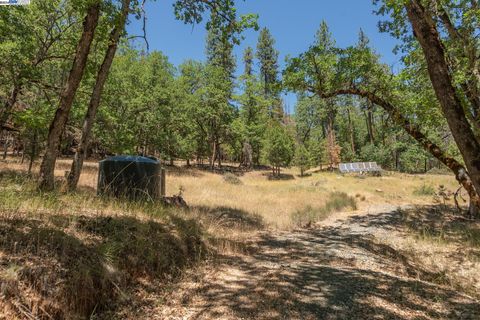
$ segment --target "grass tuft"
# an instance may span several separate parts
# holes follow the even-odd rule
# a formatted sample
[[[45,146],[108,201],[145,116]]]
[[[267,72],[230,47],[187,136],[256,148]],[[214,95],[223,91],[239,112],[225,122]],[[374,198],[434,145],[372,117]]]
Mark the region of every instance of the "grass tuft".
[[[234,174],[230,173],[225,173],[223,176],[223,180],[227,183],[234,185],[239,185],[243,184],[240,178]]]

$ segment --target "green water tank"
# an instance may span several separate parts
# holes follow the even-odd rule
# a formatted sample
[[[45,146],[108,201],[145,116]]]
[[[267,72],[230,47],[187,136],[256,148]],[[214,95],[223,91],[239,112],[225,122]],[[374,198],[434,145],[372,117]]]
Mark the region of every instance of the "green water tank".
[[[160,198],[161,176],[161,165],[156,159],[147,157],[122,155],[120,156],[113,156],[99,162],[99,167],[97,191],[98,195],[108,195],[121,198],[122,197],[135,200],[154,200]]]

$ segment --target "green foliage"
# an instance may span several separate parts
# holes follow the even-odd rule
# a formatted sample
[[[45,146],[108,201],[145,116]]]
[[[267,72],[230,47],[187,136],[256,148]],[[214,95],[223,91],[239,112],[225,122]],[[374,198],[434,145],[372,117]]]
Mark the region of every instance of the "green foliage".
[[[294,141],[291,135],[285,126],[274,121],[269,126],[266,131],[266,135],[264,151],[264,157],[267,162],[276,170],[276,174],[280,174],[280,168],[289,166],[293,158],[294,152]]]
[[[311,167],[312,161],[312,157],[310,153],[307,149],[304,144],[297,144],[295,148],[295,153],[293,162],[295,166],[297,166],[300,170],[300,175],[303,176],[305,171],[309,169]]]
[[[233,49],[242,39],[241,33],[247,28],[256,28],[256,15],[239,16],[234,1],[220,0],[206,1],[178,0],[173,3],[176,17],[186,23],[198,23],[207,18],[207,62],[187,61],[175,68],[161,52],[146,52],[129,41],[123,40],[113,64],[102,98],[89,153],[96,152],[101,155],[112,153],[133,153],[154,155],[166,161],[184,159],[241,161],[245,147],[250,148],[253,164],[271,164],[275,169],[295,163],[303,171],[312,166],[331,162],[332,147],[328,139],[333,132],[336,153],[341,161],[375,161],[385,168],[417,173],[435,164],[383,110],[357,97],[330,97],[329,93],[352,86],[360,90],[375,92],[378,96],[392,102],[414,125],[420,126],[430,139],[456,157],[461,157],[441,113],[429,80],[421,50],[405,37],[403,67],[396,75],[380,62],[365,33],[360,30],[357,44],[339,49],[325,21],[320,24],[313,42],[306,52],[289,59],[281,80],[275,39],[267,27],[259,31],[256,49],[246,48],[243,59],[245,72],[236,79]],[[0,107],[0,119],[7,117],[20,131],[19,139],[34,158],[41,153],[48,127],[58,103],[58,93],[71,64],[87,2],[48,0],[36,1],[25,7],[0,7],[0,97],[3,104],[16,86],[20,93],[16,100],[23,103],[13,113]],[[89,97],[100,62],[97,56],[104,53],[112,26],[118,17],[119,2],[104,1],[102,5],[102,18],[96,32],[86,72],[74,102],[61,152],[68,153],[75,149]],[[402,5],[389,1],[377,1],[379,12],[395,19],[381,27],[399,37],[408,36],[400,18],[405,16]],[[471,27],[477,17],[462,0],[457,13],[447,1],[440,1],[453,20]],[[280,95],[283,89],[298,93],[295,115],[284,115]],[[454,76],[458,84],[467,78],[464,58],[458,58]],[[141,1],[131,1],[131,11],[137,19],[142,16]],[[448,52],[453,58],[460,50],[458,44],[447,42]],[[459,12],[465,12],[464,21],[460,20]],[[294,140],[302,147],[294,149]]]

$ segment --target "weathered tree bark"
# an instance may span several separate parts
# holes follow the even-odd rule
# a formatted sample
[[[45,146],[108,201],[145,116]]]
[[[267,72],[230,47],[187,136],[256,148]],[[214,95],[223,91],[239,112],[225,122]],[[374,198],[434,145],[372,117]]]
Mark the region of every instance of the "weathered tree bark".
[[[439,0],[436,1],[437,14],[439,17],[448,33],[449,38],[457,48],[455,52],[468,61],[468,65],[466,71],[467,79],[462,83],[460,85],[465,94],[467,99],[471,106],[471,110],[466,114],[471,116],[471,122],[475,125],[477,130],[480,130],[480,67],[479,60],[477,56],[477,47],[472,39],[475,39],[475,30],[469,30],[470,35],[471,37],[465,34],[466,30],[462,33],[457,29]],[[458,67],[457,59],[455,57],[446,61],[452,69]]]
[[[477,197],[480,192],[480,143],[477,139],[470,125],[465,113],[460,99],[455,89],[446,58],[445,51],[435,24],[432,18],[418,0],[410,0],[405,5],[409,19],[414,31],[416,37],[422,47],[427,64],[430,78],[436,95],[455,141],[463,158],[470,177],[472,186],[475,190]]]
[[[83,76],[95,30],[98,24],[100,12],[100,3],[96,2],[88,8],[86,16],[83,23],[83,32],[77,46],[75,57],[65,86],[61,94],[59,106],[56,111],[54,118],[50,126],[48,136],[47,145],[40,169],[39,188],[43,190],[52,190],[54,187],[54,170],[62,133],[66,125],[73,101]]]
[[[104,87],[106,81],[114,58],[116,53],[120,37],[125,27],[125,24],[128,16],[130,3],[131,0],[123,0],[119,20],[112,30],[109,37],[109,44],[102,64],[97,74],[96,82],[94,86],[88,108],[83,122],[81,139],[75,154],[67,180],[68,187],[69,191],[74,191],[77,187],[79,179],[90,141],[91,131],[94,123]]]
[[[354,88],[336,90],[335,92],[319,94],[320,97],[325,98],[341,95],[354,95],[366,98],[373,103],[383,108],[390,116],[392,120],[423,146],[425,150],[431,154],[450,169],[454,173],[457,180],[464,188],[470,196],[471,207],[480,207],[480,197],[476,190],[473,182],[463,165],[453,158],[446,155],[441,149],[441,148],[431,141],[413,124],[399,112],[400,111],[387,101],[370,92]]]

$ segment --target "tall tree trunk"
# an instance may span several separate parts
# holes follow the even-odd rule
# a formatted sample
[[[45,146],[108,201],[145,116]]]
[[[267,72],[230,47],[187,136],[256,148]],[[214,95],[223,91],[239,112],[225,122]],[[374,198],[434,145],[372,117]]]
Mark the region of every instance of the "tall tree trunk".
[[[411,0],[405,4],[407,13],[416,37],[422,47],[427,64],[430,78],[435,92],[454,139],[464,160],[469,176],[478,196],[480,193],[480,143],[477,139],[466,117],[464,109],[455,89],[446,58],[445,51],[435,24],[431,16],[419,2],[418,0]]]
[[[52,190],[54,187],[54,172],[58,149],[60,144],[61,136],[67,122],[73,101],[83,76],[91,45],[94,38],[94,33],[98,23],[100,12],[100,3],[96,2],[88,8],[86,16],[83,23],[83,32],[77,46],[75,57],[65,86],[61,94],[59,106],[56,111],[54,118],[50,126],[48,136],[47,145],[40,169],[39,188],[43,190]]]
[[[369,138],[370,143],[373,144],[375,143],[374,131],[373,126],[373,121],[372,106],[370,102],[367,103],[369,104],[366,111],[364,112],[366,121],[367,130]]]
[[[442,163],[446,166],[454,173],[457,180],[469,194],[470,200],[473,205],[480,208],[480,197],[475,188],[474,184],[465,167],[453,158],[448,156],[434,143],[430,140],[413,124],[399,112],[400,111],[390,103],[370,92],[354,88],[348,88],[329,93],[319,94],[320,97],[325,98],[330,98],[334,96],[350,94],[360,96],[368,99],[373,103],[383,108],[390,116],[393,121],[402,128],[413,138],[423,146],[425,150],[431,154]]]
[[[334,128],[335,114],[335,112],[333,108],[331,108],[327,115],[328,119],[327,128],[327,139],[328,147],[329,163],[329,167],[332,171],[334,167],[337,163],[339,154],[338,155],[336,136]]]
[[[218,165],[220,169],[222,166],[222,157],[220,143],[217,143],[216,149],[217,151],[217,155]]]
[[[436,0],[436,4],[437,14],[442,22],[448,34],[450,39],[459,49],[457,52],[463,58],[467,60],[468,62],[466,70],[467,79],[463,82],[460,85],[471,105],[471,111],[466,113],[471,116],[472,123],[476,126],[476,130],[480,130],[480,94],[479,90],[480,80],[480,73],[477,52],[477,47],[472,39],[475,39],[474,29],[460,32],[451,20],[450,17],[440,1]],[[459,68],[456,58],[447,61],[451,66],[453,68]],[[476,7],[475,6],[472,2],[472,7]]]
[[[37,153],[37,144],[38,136],[37,129],[34,129],[34,131],[31,143],[30,151],[29,158],[30,156],[28,170],[28,174],[31,174],[32,169]]]
[[[210,166],[213,171],[215,163],[217,153],[216,149],[217,145],[216,141],[214,138],[212,145],[212,152],[210,162]]]
[[[81,138],[72,163],[71,168],[67,181],[69,190],[74,191],[77,187],[79,179],[90,141],[91,131],[94,123],[104,86],[107,79],[114,58],[116,53],[120,37],[125,27],[125,24],[128,16],[130,3],[131,0],[123,0],[119,21],[111,31],[109,39],[109,45],[106,51],[104,59],[98,72],[95,85],[91,97],[85,118],[84,119]]]

